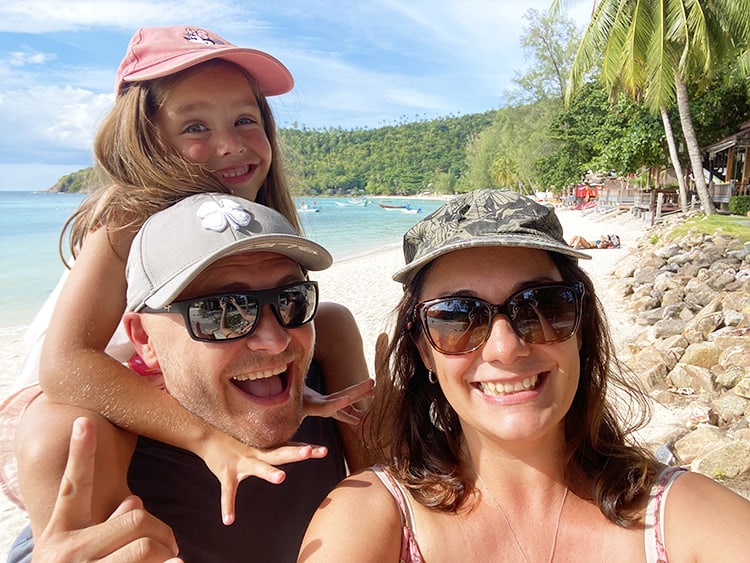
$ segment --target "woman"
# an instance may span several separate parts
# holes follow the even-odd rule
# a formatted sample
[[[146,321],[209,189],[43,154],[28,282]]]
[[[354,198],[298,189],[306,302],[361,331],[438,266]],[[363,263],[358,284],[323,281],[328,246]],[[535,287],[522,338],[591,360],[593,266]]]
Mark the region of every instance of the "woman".
[[[389,353],[394,374],[389,376],[380,346],[378,391],[368,427],[384,465],[347,478],[321,505],[308,528],[300,554],[300,561],[682,561],[746,561],[750,536],[750,503],[707,477],[663,466],[649,452],[628,443],[627,436],[644,417],[627,429],[621,424],[646,404],[620,373],[604,318],[591,281],[576,260],[589,257],[567,245],[553,209],[511,192],[482,190],[459,196],[412,228],[404,237],[405,266],[393,278],[405,285]],[[630,397],[632,410],[623,416],[623,398]],[[609,400],[618,391],[618,410]]]

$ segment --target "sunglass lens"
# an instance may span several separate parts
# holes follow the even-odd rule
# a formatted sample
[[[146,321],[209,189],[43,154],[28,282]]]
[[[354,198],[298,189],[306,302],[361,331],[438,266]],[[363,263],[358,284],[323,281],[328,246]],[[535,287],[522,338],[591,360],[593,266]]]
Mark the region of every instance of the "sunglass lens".
[[[305,283],[287,289],[280,293],[278,299],[278,311],[283,325],[288,328],[298,327],[310,321],[314,314],[316,309],[316,299],[315,288],[310,284]]]
[[[515,296],[508,304],[508,314],[515,331],[529,343],[551,343],[563,340],[571,336],[577,325],[578,319],[578,309],[575,294],[569,287],[545,287],[526,290]]]
[[[195,337],[204,341],[232,339],[251,333],[256,321],[258,310],[258,301],[242,293],[233,295],[212,296],[193,302],[189,308],[190,328]]]
[[[486,336],[489,324],[490,312],[487,306],[479,300],[464,298],[454,298],[439,301],[424,309],[423,316],[429,338],[436,349],[444,353],[458,353],[473,350],[483,342]]]

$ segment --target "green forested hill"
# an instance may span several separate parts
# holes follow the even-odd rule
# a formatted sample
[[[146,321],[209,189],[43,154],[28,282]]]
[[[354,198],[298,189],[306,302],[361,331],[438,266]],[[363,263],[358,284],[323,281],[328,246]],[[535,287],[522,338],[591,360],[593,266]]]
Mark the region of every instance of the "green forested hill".
[[[413,194],[425,190],[444,192],[451,192],[466,170],[466,153],[468,141],[490,126],[495,116],[495,110],[483,113],[421,121],[372,129],[347,130],[336,128],[322,130],[290,128],[280,129],[279,134],[293,191],[301,195],[329,195],[355,193],[380,194]],[[88,168],[63,177],[49,190],[67,192],[90,191],[101,185],[93,177],[92,169]]]
[[[102,185],[102,181],[94,171],[93,168],[86,168],[61,177],[52,187],[46,191],[56,192],[73,193],[86,193],[94,190]]]
[[[356,192],[371,194],[413,194],[425,190],[450,193],[466,170],[467,142],[492,124],[496,111],[490,111],[485,113],[423,121],[372,129],[347,130],[339,129],[316,130],[296,129],[282,129],[281,134],[288,166],[296,192],[308,194],[330,194]]]

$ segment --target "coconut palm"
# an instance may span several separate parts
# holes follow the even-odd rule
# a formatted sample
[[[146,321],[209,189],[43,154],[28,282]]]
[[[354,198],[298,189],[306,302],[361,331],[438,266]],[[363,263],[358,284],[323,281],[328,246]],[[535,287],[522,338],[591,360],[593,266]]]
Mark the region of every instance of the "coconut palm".
[[[705,88],[710,82],[715,68],[728,57],[735,57],[738,44],[747,44],[750,37],[750,0],[602,0],[594,9],[571,70],[568,91],[569,96],[584,80],[586,75],[597,64],[601,64],[601,80],[613,95],[623,90],[635,98],[643,100],[652,111],[660,113],[668,135],[670,130],[666,110],[676,102],[697,191],[705,214],[716,213],[705,182],[701,153],[692,123],[686,81]],[[681,176],[675,147],[670,144],[670,152],[678,177]],[[564,0],[553,0],[552,10],[559,10]],[[684,187],[681,191],[681,205],[685,205]]]

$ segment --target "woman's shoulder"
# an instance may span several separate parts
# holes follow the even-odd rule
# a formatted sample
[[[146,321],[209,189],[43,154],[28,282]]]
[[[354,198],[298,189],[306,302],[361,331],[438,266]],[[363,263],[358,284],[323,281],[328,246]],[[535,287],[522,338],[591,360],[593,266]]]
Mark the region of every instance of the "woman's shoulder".
[[[364,502],[369,506],[374,508],[397,509],[391,492],[382,476],[386,474],[387,470],[381,466],[373,466],[352,474],[347,477],[337,485],[332,493],[336,492],[343,497],[350,498],[358,502]]]
[[[402,527],[399,509],[391,494],[372,468],[348,476],[329,493],[313,516],[302,544],[299,561],[328,561],[351,560],[375,563],[386,560],[398,560],[401,548]],[[361,517],[351,517],[355,514],[364,515]]]
[[[680,474],[672,483],[665,506],[665,543],[671,560],[708,560],[734,561],[747,560],[747,546],[750,541],[750,501],[709,477],[693,472],[688,471]],[[712,542],[704,541],[710,537],[716,540]]]

